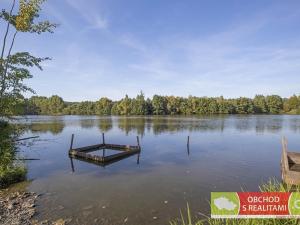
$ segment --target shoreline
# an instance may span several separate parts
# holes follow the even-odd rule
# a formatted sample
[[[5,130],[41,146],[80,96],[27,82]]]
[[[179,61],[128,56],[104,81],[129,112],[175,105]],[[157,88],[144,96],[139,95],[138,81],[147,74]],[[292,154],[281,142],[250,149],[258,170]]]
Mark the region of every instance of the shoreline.
[[[11,191],[9,187],[5,189],[0,190],[0,224],[4,224],[17,225],[21,224],[24,225],[65,225],[70,224],[70,220],[68,221],[63,219],[59,219],[53,222],[47,220],[39,221],[33,218],[37,212],[36,205],[36,201],[41,196],[33,192],[23,191]]]

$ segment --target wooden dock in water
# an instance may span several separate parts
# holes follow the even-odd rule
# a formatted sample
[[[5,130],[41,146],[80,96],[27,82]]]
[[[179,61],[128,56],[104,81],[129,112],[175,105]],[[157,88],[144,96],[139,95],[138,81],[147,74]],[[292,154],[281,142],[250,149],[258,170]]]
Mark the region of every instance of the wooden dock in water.
[[[77,148],[73,148],[74,134],[72,134],[71,141],[71,143],[69,151],[69,156],[73,158],[85,160],[83,161],[91,161],[100,164],[105,164],[110,162],[114,162],[127,157],[134,154],[140,153],[141,149],[139,141],[139,137],[137,135],[137,145],[135,146],[129,145],[107,144],[105,143],[104,132],[102,135],[102,143],[100,144],[93,145]],[[118,152],[118,153],[106,156],[105,151],[106,149],[119,151]],[[103,152],[102,156],[93,154],[93,152],[98,151],[98,150],[102,150]]]
[[[288,149],[287,145],[287,141],[285,137],[283,137],[282,140],[282,147],[281,166],[282,177],[283,181],[287,184],[294,185],[300,185],[300,153],[294,152],[289,152]]]

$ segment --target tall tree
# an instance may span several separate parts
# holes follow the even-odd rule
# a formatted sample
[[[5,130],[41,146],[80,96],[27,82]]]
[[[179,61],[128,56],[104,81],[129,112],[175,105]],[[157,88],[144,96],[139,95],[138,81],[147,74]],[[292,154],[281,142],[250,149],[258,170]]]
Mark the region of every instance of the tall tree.
[[[51,96],[48,100],[49,113],[54,115],[61,114],[63,112],[64,106],[64,102],[62,98],[56,95],[52,95],[54,96]]]
[[[153,114],[158,115],[165,115],[167,112],[167,106],[165,98],[163,96],[155,95],[154,95],[152,100],[152,104]]]
[[[256,95],[253,100],[254,108],[255,113],[267,113],[268,111],[268,109],[266,101],[265,96],[261,95]]]
[[[2,9],[0,17],[6,24],[3,38],[0,59],[0,116],[9,116],[14,114],[14,107],[23,97],[23,93],[28,91],[33,93],[34,91],[24,83],[24,80],[32,77],[30,69],[32,66],[42,70],[41,63],[45,60],[49,60],[48,56],[43,58],[33,56],[28,52],[17,52],[13,53],[13,48],[19,33],[31,33],[40,34],[46,32],[53,32],[53,30],[56,26],[56,24],[52,24],[48,21],[42,21],[36,22],[37,19],[41,10],[41,4],[46,0],[19,0],[19,8],[16,14],[14,12],[16,5],[16,0],[12,0],[12,5],[9,11]]]
[[[266,102],[270,113],[275,114],[276,114],[280,113],[283,107],[283,101],[281,97],[277,95],[270,95],[272,96],[267,96],[266,98]]]
[[[111,114],[112,102],[110,99],[103,97],[105,98],[102,98],[98,101],[96,102],[95,106],[95,110],[97,115],[109,115]]]

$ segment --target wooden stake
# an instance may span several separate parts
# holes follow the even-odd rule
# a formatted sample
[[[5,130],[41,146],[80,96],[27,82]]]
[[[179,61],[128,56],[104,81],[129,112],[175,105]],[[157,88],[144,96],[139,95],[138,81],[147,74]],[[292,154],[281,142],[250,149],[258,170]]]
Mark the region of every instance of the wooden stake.
[[[137,164],[139,164],[140,158],[140,153],[138,153],[137,160]]]
[[[74,149],[73,148],[73,147],[74,133],[73,135],[72,133],[71,139],[70,150]]]
[[[102,135],[103,144],[105,144],[105,137],[103,132]]]
[[[189,147],[190,138],[188,135],[187,140],[187,144]]]
[[[137,136],[137,143],[138,147],[140,147],[139,136]]]
[[[73,174],[75,171],[72,157],[70,157],[71,163],[71,167]]]

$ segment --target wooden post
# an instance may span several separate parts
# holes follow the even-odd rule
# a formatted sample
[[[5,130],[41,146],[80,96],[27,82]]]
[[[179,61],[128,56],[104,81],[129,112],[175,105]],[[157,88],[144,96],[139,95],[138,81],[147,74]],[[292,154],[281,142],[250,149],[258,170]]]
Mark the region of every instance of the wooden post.
[[[140,153],[138,153],[137,160],[137,164],[139,164],[140,158]]]
[[[72,157],[69,157],[71,161],[71,166],[73,174],[75,171]]]
[[[103,144],[105,144],[105,137],[103,132],[102,135]]]
[[[72,133],[71,139],[70,150],[74,149],[73,148],[73,147],[74,133],[73,135]]]
[[[140,149],[140,147],[139,136],[137,136],[137,144]]]
[[[188,135],[187,142],[187,150],[188,156],[190,154],[189,143],[190,139]]]

